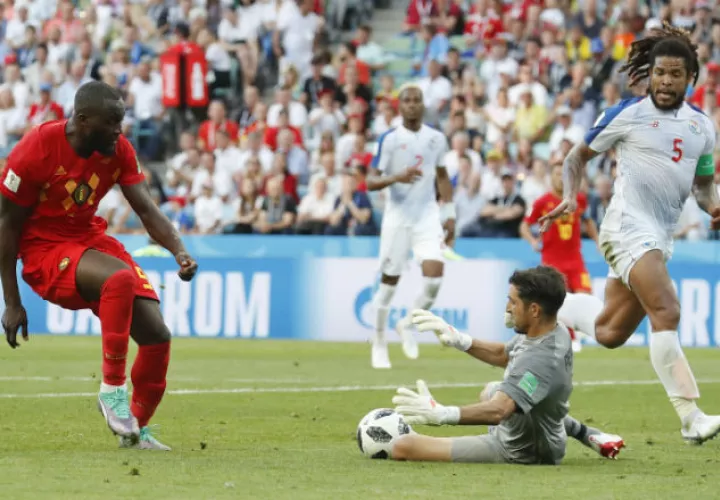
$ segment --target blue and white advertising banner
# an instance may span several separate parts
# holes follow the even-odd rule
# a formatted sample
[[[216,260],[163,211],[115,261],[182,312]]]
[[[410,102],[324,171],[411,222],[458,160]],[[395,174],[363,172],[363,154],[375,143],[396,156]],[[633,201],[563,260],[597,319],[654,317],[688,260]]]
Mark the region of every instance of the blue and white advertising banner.
[[[301,251],[294,255],[287,249],[277,249],[271,238],[262,242],[264,250],[257,256],[237,256],[199,256],[200,271],[191,283],[181,282],[177,276],[177,266],[172,258],[137,258],[158,293],[165,320],[174,336],[274,339],[310,339],[336,341],[366,341],[374,330],[373,293],[379,278],[372,240],[362,240],[363,249],[354,248],[361,256],[349,256],[339,249],[340,255],[321,257]],[[488,242],[485,256],[446,264],[446,275],[432,311],[459,329],[479,338],[502,341],[513,335],[502,325],[509,277],[515,269],[537,265],[537,255],[525,253],[523,242],[502,242],[503,249],[519,248],[501,258]],[[672,261],[668,267],[681,303],[680,339],[684,346],[713,347],[720,345],[720,268],[714,257],[709,261],[680,258]],[[21,293],[33,334],[76,335],[99,334],[100,322],[90,311],[67,311],[41,300],[22,282]],[[392,304],[386,330],[389,341],[398,341],[393,331],[397,321],[410,311],[424,284],[418,264],[410,263],[402,276]],[[588,258],[588,269],[593,280],[594,294],[603,298],[607,267],[595,258]],[[629,345],[647,345],[648,322],[644,320]],[[345,237],[318,245],[355,247]],[[436,342],[432,334],[420,336],[422,342]]]

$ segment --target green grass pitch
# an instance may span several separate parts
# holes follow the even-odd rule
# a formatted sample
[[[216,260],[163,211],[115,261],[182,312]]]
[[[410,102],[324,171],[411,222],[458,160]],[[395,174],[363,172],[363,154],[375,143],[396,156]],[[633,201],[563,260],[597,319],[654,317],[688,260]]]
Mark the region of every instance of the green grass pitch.
[[[588,348],[576,357],[571,414],[584,421],[624,437],[628,446],[617,461],[604,460],[571,439],[564,464],[557,467],[501,466],[399,463],[367,460],[359,453],[354,438],[357,422],[370,409],[389,406],[395,385],[412,385],[417,377],[426,379],[438,400],[448,404],[468,403],[476,399],[482,383],[502,378],[502,370],[489,368],[458,353],[435,345],[422,346],[419,361],[404,360],[397,345],[390,349],[394,367],[390,372],[370,369],[368,345],[305,342],[175,339],[168,387],[169,391],[153,422],[160,425],[160,439],[175,448],[171,453],[119,450],[96,409],[94,396],[99,384],[100,338],[36,336],[15,352],[4,346],[0,352],[0,471],[0,493],[7,499],[99,499],[142,498],[165,499],[457,499],[470,497],[492,499],[596,499],[717,498],[720,439],[695,448],[682,443],[677,419],[653,373],[646,349],[628,348],[612,351]],[[702,408],[707,412],[720,412],[720,354],[714,350],[687,350],[703,393]],[[472,433],[472,428],[417,428],[437,436]]]

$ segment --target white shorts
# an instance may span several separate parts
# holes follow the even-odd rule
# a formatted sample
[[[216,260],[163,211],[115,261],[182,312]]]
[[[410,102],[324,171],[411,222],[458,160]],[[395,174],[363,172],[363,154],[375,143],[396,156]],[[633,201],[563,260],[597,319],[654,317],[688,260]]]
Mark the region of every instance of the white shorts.
[[[404,223],[396,223],[392,220],[384,219],[381,227],[380,246],[380,265],[382,274],[389,276],[400,276],[409,259],[409,253],[411,249],[415,260],[419,262],[430,261],[444,261],[443,255],[445,247],[443,229],[439,218],[431,217],[414,225],[408,225]]]
[[[600,229],[599,240],[601,250],[609,267],[608,277],[621,280],[628,288],[630,287],[629,278],[631,270],[643,255],[652,250],[661,250],[666,262],[671,258],[673,250],[672,241],[668,241],[666,237],[659,236],[657,232],[650,229],[644,231],[636,228],[631,231],[620,231]]]

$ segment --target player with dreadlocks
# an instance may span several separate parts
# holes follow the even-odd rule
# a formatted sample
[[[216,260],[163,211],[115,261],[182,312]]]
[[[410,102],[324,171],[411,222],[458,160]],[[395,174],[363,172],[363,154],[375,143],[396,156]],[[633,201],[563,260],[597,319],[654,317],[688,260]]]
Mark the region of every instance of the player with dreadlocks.
[[[684,97],[689,84],[697,79],[699,68],[695,47],[685,32],[667,25],[653,35],[633,43],[628,60],[622,69],[628,73],[633,85],[649,77],[648,96],[625,100],[603,112],[582,143],[573,148],[564,161],[564,201],[541,221],[544,230],[558,217],[575,211],[577,197],[586,162],[598,154],[615,147],[618,163],[618,175],[613,198],[602,223],[599,238],[601,249],[610,268],[604,304],[594,296],[569,293],[558,315],[567,325],[593,337],[608,349],[624,345],[647,314],[651,325],[649,340],[651,362],[681,421],[681,435],[687,442],[700,444],[720,433],[720,416],[708,416],[698,408],[699,389],[678,339],[680,312],[679,301],[666,267],[672,252],[673,237],[684,203],[693,190],[699,206],[712,216],[712,229],[720,229],[720,200],[713,183],[715,135],[713,122],[698,109],[685,102]]]

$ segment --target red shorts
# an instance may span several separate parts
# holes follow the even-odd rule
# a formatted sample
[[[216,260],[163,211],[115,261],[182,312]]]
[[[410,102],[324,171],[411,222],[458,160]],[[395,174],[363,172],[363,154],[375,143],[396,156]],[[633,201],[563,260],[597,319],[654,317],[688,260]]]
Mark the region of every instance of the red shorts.
[[[97,313],[98,302],[88,302],[81,297],[76,287],[76,267],[85,251],[93,249],[114,257],[126,263],[136,274],[135,295],[159,301],[158,296],[144,273],[118,240],[104,234],[82,241],[56,242],[32,246],[23,250],[22,260],[23,264],[23,279],[43,299],[69,310],[91,309]]]
[[[592,293],[592,285],[590,277],[585,267],[584,263],[581,260],[580,262],[570,263],[564,262],[562,266],[550,263],[544,263],[553,267],[554,267],[564,275],[566,279],[568,291],[575,293]]]

